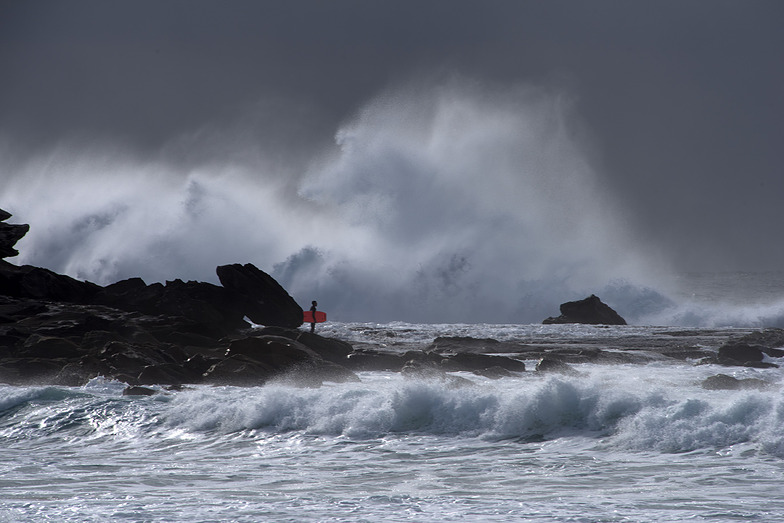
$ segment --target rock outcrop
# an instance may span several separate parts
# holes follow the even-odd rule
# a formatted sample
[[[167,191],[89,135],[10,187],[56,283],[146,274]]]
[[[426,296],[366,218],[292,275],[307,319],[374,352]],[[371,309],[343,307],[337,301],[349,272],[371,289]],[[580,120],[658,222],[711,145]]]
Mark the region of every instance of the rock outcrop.
[[[596,295],[592,295],[582,300],[564,303],[560,305],[560,309],[561,315],[557,317],[550,317],[544,320],[542,324],[560,324],[573,323],[603,325],[627,325],[626,321],[615,311],[610,307],[604,303]]]
[[[302,309],[272,277],[250,264],[218,267],[217,272],[224,286],[201,282],[176,280],[148,285],[139,278],[131,278],[104,287],[29,265],[17,266],[0,259],[0,381],[15,383],[34,381],[78,385],[97,375],[118,379],[132,385],[234,382],[260,383],[284,373],[310,377],[310,383],[331,379],[352,379],[353,373],[338,363],[352,350],[341,342],[310,334],[300,340],[300,332],[292,329],[302,324]],[[0,223],[0,257],[17,255],[12,245],[28,231],[29,226]],[[249,329],[246,316],[256,323],[281,329],[275,333]],[[10,218],[10,213],[0,210],[0,222]],[[299,357],[282,357],[283,353]],[[252,347],[240,352],[242,346]]]
[[[13,247],[29,230],[29,225],[25,224],[9,224],[3,223],[13,215],[1,209],[0,210],[0,259],[17,256],[20,253]]]
[[[241,305],[244,312],[254,323],[293,328],[300,326],[303,321],[303,310],[276,280],[251,264],[233,264],[218,267],[216,271],[219,279],[223,287],[232,293],[232,298]]]

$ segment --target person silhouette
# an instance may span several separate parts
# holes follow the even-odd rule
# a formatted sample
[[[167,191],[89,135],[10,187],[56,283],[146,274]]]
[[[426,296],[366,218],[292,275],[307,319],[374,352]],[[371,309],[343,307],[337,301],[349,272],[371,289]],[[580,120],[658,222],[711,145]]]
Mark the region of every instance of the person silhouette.
[[[314,300],[310,309],[312,322],[311,323],[311,333],[314,333],[315,330],[316,322],[315,314],[317,310],[317,301]]]

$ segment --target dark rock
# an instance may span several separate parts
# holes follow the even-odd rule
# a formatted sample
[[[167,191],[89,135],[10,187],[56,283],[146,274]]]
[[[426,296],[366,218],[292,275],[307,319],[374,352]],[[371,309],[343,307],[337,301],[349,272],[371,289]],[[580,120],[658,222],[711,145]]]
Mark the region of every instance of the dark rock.
[[[2,223],[13,215],[4,210],[0,209],[0,259],[8,257],[14,257],[20,253],[12,247],[29,231],[29,225],[25,224],[10,224]]]
[[[183,365],[190,372],[202,375],[213,365],[219,362],[222,358],[210,358],[202,354],[196,354],[186,360]]]
[[[587,298],[582,300],[564,303],[560,305],[561,316],[555,317],[551,317],[544,320],[543,324],[559,324],[574,323],[602,325],[627,325],[626,321],[611,308],[605,304],[595,295],[592,295]]]
[[[255,323],[267,326],[275,326],[296,328],[303,324],[303,310],[276,280],[251,264],[231,264],[217,267],[216,271],[222,286],[242,301],[242,308],[247,316]]]
[[[274,374],[274,370],[246,356],[240,355],[232,355],[211,366],[203,375],[204,380],[208,383],[222,385],[251,386],[264,385]]]
[[[377,371],[400,372],[406,362],[402,355],[393,353],[373,351],[374,350],[355,349],[347,358],[347,367],[356,371]]]
[[[718,374],[707,378],[701,384],[702,388],[709,390],[747,390],[749,389],[762,390],[771,386],[764,380],[753,378],[738,379],[724,374]]]
[[[734,340],[730,343],[738,344],[753,345],[769,356],[778,358],[784,356],[784,329],[776,328],[768,328],[760,331],[754,332]]]
[[[0,295],[22,298],[30,298],[71,303],[89,303],[101,288],[96,284],[76,280],[68,276],[58,274],[46,269],[26,265],[22,266],[16,266],[3,261],[0,265]]]
[[[525,372],[525,365],[522,361],[507,357],[482,354],[464,353],[458,353],[447,358],[442,364],[446,370],[461,370],[474,371],[496,367],[509,371],[518,372]]]
[[[37,334],[32,334],[25,342],[21,353],[24,357],[53,359],[64,358],[77,358],[83,356],[83,351],[74,343],[68,340],[58,337],[44,336]]]
[[[535,369],[537,372],[556,373],[571,375],[578,375],[579,373],[567,363],[566,363],[559,359],[552,357],[544,357],[538,361]]]
[[[492,367],[474,370],[473,373],[491,379],[500,379],[502,378],[515,376],[518,375],[508,370],[501,367]]]
[[[17,384],[33,382],[49,382],[58,374],[65,364],[64,360],[41,358],[5,358],[0,365],[0,381],[7,383]]]
[[[776,364],[763,361],[765,352],[771,349],[762,346],[750,345],[745,343],[731,342],[720,347],[718,353],[718,363],[725,365],[735,365],[759,368],[778,368]]]
[[[231,370],[230,380],[236,384],[238,376],[247,381],[252,372],[260,372],[259,380],[267,380],[273,377],[277,380],[284,380],[307,386],[320,386],[322,381],[343,382],[360,380],[353,372],[342,366],[324,359],[314,351],[303,344],[285,337],[267,335],[258,337],[251,337],[232,341],[226,353],[227,359],[236,358],[246,366],[241,369]],[[208,371],[211,376],[219,372],[226,372],[222,364]]]
[[[68,363],[62,368],[52,380],[52,384],[56,385],[76,387],[85,385],[89,380],[98,376],[98,372],[92,372],[90,368],[77,363]]]
[[[95,302],[126,311],[139,312],[150,315],[161,315],[185,318],[192,322],[189,332],[210,337],[220,337],[235,330],[248,327],[248,323],[243,320],[245,314],[241,305],[228,290],[209,283],[191,281],[185,282],[179,279],[167,281],[165,286],[159,283],[147,285],[139,278],[132,278],[107,286],[96,294]]]
[[[743,343],[729,343],[720,347],[718,351],[719,359],[721,362],[729,360],[737,363],[754,362],[760,362],[764,359],[763,347],[756,346]]]
[[[348,343],[344,341],[332,338],[326,338],[316,334],[296,329],[291,329],[279,327],[266,327],[258,331],[258,334],[262,336],[269,335],[285,337],[298,342],[312,350],[322,358],[331,362],[346,365],[348,356],[353,352],[353,347]]]
[[[157,394],[157,391],[146,387],[138,386],[129,386],[124,389],[122,395],[125,396],[151,396]]]
[[[437,337],[430,346],[428,350],[459,352],[495,352],[500,342],[497,340],[490,338],[454,337]]]
[[[237,355],[242,355],[270,366],[275,369],[283,370],[288,367],[311,360],[321,358],[311,350],[296,341],[281,336],[263,336],[259,337],[251,337],[232,341],[226,352],[226,357]]]
[[[201,374],[189,371],[187,367],[177,363],[162,363],[164,364],[151,365],[144,367],[136,378],[137,383],[143,385],[163,384],[170,385],[175,385],[185,383],[196,383],[202,380]]]

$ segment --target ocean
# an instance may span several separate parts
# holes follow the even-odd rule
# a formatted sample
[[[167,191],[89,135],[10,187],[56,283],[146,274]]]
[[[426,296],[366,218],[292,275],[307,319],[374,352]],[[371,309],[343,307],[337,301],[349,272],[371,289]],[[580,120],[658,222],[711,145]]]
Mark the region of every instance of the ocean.
[[[560,521],[564,522],[691,521],[784,521],[784,400],[780,368],[722,367],[665,359],[645,364],[575,364],[576,375],[537,374],[531,361],[526,372],[495,380],[468,373],[452,373],[452,379],[414,377],[392,372],[360,372],[360,382],[326,384],[315,389],[282,382],[251,388],[198,386],[141,397],[123,395],[124,383],[95,379],[83,387],[0,386],[0,522],[186,521],[191,522],[250,521]],[[399,351],[425,347],[438,336],[467,336],[529,343],[536,340],[601,344],[608,340],[649,340],[683,331],[682,327],[546,325],[326,323],[320,333],[345,339],[356,346]],[[720,373],[769,382],[762,390],[705,390],[701,380]],[[721,327],[693,329],[695,339],[729,337],[752,329]]]

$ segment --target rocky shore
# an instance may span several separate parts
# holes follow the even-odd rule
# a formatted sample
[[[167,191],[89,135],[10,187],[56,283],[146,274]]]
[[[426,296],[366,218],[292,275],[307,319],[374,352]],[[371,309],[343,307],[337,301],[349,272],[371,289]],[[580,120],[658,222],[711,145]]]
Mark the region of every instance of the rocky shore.
[[[784,357],[784,330],[770,329],[728,339],[725,333],[706,342],[685,331],[682,337],[671,336],[664,342],[618,346],[618,338],[603,344],[595,339],[569,345],[550,342],[513,344],[487,339],[441,337],[424,346],[392,351],[352,345],[341,340],[324,337],[302,330],[302,309],[272,277],[250,264],[219,265],[216,270],[221,285],[178,280],[149,284],[136,277],[103,287],[28,265],[18,266],[1,259],[18,255],[13,245],[27,233],[30,227],[5,223],[12,215],[0,209],[0,382],[12,384],[42,383],[77,386],[99,376],[127,382],[130,393],[147,393],[146,385],[177,386],[200,383],[212,384],[259,385],[276,379],[290,380],[305,386],[318,386],[325,381],[359,380],[356,371],[377,370],[401,372],[415,376],[434,376],[459,382],[450,372],[467,371],[495,379],[526,371],[525,360],[537,359],[536,372],[575,373],[573,365],[581,363],[644,363],[663,358],[695,362],[758,367],[776,366],[765,357]],[[559,318],[547,318],[546,323],[574,322],[625,325],[625,321],[594,295],[581,301],[563,304]],[[755,386],[727,376],[715,379],[705,387],[734,388]]]

